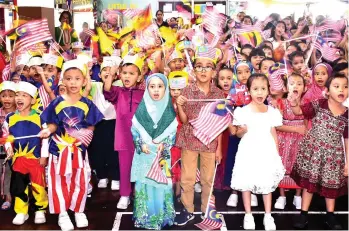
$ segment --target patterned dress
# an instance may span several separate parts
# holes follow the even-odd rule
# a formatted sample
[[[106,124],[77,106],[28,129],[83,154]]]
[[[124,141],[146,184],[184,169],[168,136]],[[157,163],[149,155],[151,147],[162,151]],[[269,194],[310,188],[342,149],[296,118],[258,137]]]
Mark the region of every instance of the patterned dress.
[[[279,155],[281,156],[283,164],[286,170],[285,176],[279,185],[279,188],[299,188],[292,178],[290,176],[294,163],[295,163],[299,145],[303,138],[303,135],[295,132],[285,132],[277,131],[279,146]],[[299,116],[295,115],[292,111],[289,101],[284,99],[280,103],[280,110],[282,111],[283,119],[283,125],[297,127],[304,126],[304,115]]]
[[[307,189],[308,192],[313,193],[317,192],[321,196],[334,199],[342,195],[347,193],[347,177],[343,176],[345,163],[345,154],[343,144],[343,138],[348,139],[348,111],[338,116],[334,116],[329,109],[327,99],[321,99],[319,100],[305,104],[302,109],[305,119],[312,119],[312,128],[305,136],[299,147],[297,159],[292,171],[291,176],[300,187]]]

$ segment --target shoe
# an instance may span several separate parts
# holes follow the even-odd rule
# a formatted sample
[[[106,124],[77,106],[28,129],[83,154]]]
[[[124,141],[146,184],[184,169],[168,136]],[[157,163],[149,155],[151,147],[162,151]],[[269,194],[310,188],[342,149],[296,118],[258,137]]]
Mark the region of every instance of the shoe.
[[[276,226],[274,220],[274,218],[270,215],[272,214],[265,214],[263,221],[264,226],[266,231],[276,230]]]
[[[88,226],[88,220],[85,214],[83,213],[75,213],[75,218],[76,226],[79,228],[83,228]]]
[[[226,204],[227,206],[232,207],[236,207],[238,202],[238,195],[236,194],[231,194]]]
[[[325,223],[331,231],[332,230],[342,230],[342,227],[338,221],[337,221],[335,216],[333,215],[329,216],[327,216]]]
[[[285,208],[286,202],[286,197],[280,196],[279,197],[276,202],[274,206],[276,208],[274,209],[279,209],[283,210]]]
[[[98,188],[107,188],[108,183],[108,179],[100,179],[98,184]]]
[[[194,187],[194,191],[197,193],[201,193],[202,191],[201,184],[200,183],[196,183]]]
[[[245,214],[244,219],[243,228],[246,230],[255,230],[255,225],[254,218],[252,214]]]
[[[305,229],[308,224],[308,219],[306,215],[305,215],[300,214],[296,216],[295,219],[293,226],[298,229]]]
[[[120,182],[115,180],[112,180],[111,185],[111,190],[115,191],[120,189]]]
[[[205,218],[205,213],[203,211],[202,214],[201,213],[200,217],[203,221]]]
[[[125,196],[121,196],[117,205],[117,208],[120,209],[127,209],[127,208],[130,203],[130,198]]]
[[[294,196],[293,203],[293,204],[296,208],[296,209],[300,210],[301,208],[302,200],[301,196]]]
[[[29,217],[29,215],[27,214],[20,213],[16,214],[16,215],[12,222],[15,225],[20,225],[24,224],[24,223]]]
[[[37,224],[41,224],[46,223],[46,221],[45,212],[43,211],[37,211],[35,212],[35,216],[34,223]]]
[[[251,206],[253,207],[257,207],[258,205],[258,200],[256,195],[255,194],[251,194]]]
[[[62,231],[65,231],[74,230],[74,225],[73,225],[67,212],[64,212],[59,214],[58,224],[60,227]]]
[[[190,221],[194,219],[194,217],[193,213],[189,213],[184,207],[183,209],[180,213],[180,214],[175,217],[175,219],[174,224],[178,226],[183,226],[185,225]]]

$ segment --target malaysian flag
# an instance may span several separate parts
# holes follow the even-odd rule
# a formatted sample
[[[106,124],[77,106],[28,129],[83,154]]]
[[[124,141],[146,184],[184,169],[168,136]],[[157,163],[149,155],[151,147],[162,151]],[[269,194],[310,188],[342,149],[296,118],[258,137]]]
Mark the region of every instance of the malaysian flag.
[[[319,25],[314,25],[313,30],[313,31],[320,32],[328,30],[332,30],[340,32],[342,30],[343,30],[346,24],[346,20],[344,19],[343,19],[336,21],[328,20],[330,19],[326,19]]]
[[[220,229],[222,226],[222,221],[220,217],[220,214],[217,213],[215,205],[215,200],[214,196],[211,196],[209,201],[207,213],[206,211],[205,215],[205,219],[200,223],[194,225],[196,226],[202,230],[211,230]]]
[[[10,76],[11,72],[10,68],[10,64],[7,64],[3,70],[2,73],[2,81],[6,81],[10,80]]]
[[[189,121],[192,125],[194,129],[194,136],[198,138],[201,142],[207,146],[218,136],[228,127],[232,120],[231,116],[228,112],[227,106],[225,100],[221,100],[223,101],[218,101],[210,103],[202,107],[198,117],[195,119]]]
[[[40,99],[44,110],[45,109],[46,109],[49,104],[51,101],[51,100],[43,85],[39,88],[39,91],[38,89]]]
[[[255,25],[249,25],[241,24],[239,28],[235,29],[233,32],[236,34],[240,34],[252,32],[257,32],[255,31],[261,32],[261,31],[260,27],[259,27]]]
[[[54,51],[58,53],[59,53],[60,50],[63,50],[61,47],[56,41],[52,40],[53,41],[49,42],[49,47],[50,45],[49,50],[50,52]]]
[[[180,5],[176,5],[176,8],[178,12],[181,16],[189,21],[191,21],[192,14],[190,13],[192,12],[190,12],[182,6]]]
[[[156,156],[148,173],[146,177],[153,180],[157,182],[157,183],[166,184],[168,183],[168,179],[167,178],[163,172],[159,162],[160,161],[161,153],[162,152],[158,152],[157,151]]]
[[[93,136],[93,131],[86,128],[80,128],[79,130],[74,128],[70,128],[66,129],[67,133],[71,136],[80,141],[86,147],[88,147],[92,140]]]
[[[158,29],[157,25],[153,24],[152,24],[144,30],[142,31],[137,31],[136,34],[136,40],[138,43],[137,45],[140,47],[145,49],[156,45],[156,38],[158,35]]]
[[[122,12],[124,16],[125,17],[129,19],[131,19],[135,17],[143,12],[143,9],[124,9],[126,10],[122,10],[124,11]]]
[[[31,46],[37,43],[49,40],[52,40],[53,38],[49,30],[48,25],[47,19],[40,19],[42,20],[37,20],[31,21],[20,26],[16,29],[17,39],[16,38],[15,49],[17,50],[21,50]]]
[[[278,63],[277,63],[270,67],[268,77],[271,90],[272,89],[277,91],[281,91],[284,87],[284,83],[283,79],[287,74],[286,66],[282,64]]]
[[[206,7],[205,11],[202,16],[204,28],[209,31],[213,34],[217,36],[219,36],[223,34],[223,29],[225,26],[227,18],[226,16],[222,14],[217,10],[213,7]]]
[[[339,50],[335,48],[330,47],[326,42],[324,39],[319,36],[318,35],[318,39],[315,42],[314,47],[321,52],[323,58],[331,62],[339,58],[340,57],[339,52]]]

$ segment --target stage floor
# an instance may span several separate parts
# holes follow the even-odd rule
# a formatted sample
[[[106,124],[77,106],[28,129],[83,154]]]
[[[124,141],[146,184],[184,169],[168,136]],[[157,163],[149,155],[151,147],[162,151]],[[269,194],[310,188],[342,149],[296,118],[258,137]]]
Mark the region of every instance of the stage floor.
[[[95,188],[90,199],[88,197],[86,212],[89,222],[89,226],[85,229],[92,230],[128,230],[137,229],[133,226],[132,215],[132,203],[126,211],[118,210],[116,206],[119,196],[118,191],[112,191],[109,189],[99,189]],[[230,195],[228,191],[215,191],[216,201],[216,207],[218,212],[223,214],[227,230],[242,230],[244,213],[242,201],[242,197],[240,196],[237,208],[230,208],[225,205],[227,200]],[[12,220],[15,215],[14,211],[0,211],[0,230],[59,230],[60,228],[57,223],[59,216],[47,214],[47,223],[42,225],[34,225],[34,212],[30,210],[30,216],[24,225],[20,226],[12,225]],[[293,192],[289,191],[287,196],[288,200],[285,210],[277,210],[273,209],[273,216],[278,230],[293,230],[292,222],[295,214],[299,213],[292,204]],[[308,230],[325,230],[324,219],[325,203],[324,198],[315,195],[310,208],[309,223]],[[337,199],[336,207],[337,217],[344,229],[348,231],[348,197],[344,196]],[[201,222],[200,215],[200,194],[195,194],[195,208],[196,214],[195,219],[183,227],[173,226],[163,228],[167,230],[195,230],[199,229],[194,224]],[[258,195],[259,206],[253,209],[256,226],[256,230],[264,230],[263,221],[263,204],[262,197]],[[273,195],[273,205],[278,195],[277,191]],[[178,212],[181,206],[180,204],[176,203],[176,208]],[[71,213],[72,222],[74,223],[74,215]]]

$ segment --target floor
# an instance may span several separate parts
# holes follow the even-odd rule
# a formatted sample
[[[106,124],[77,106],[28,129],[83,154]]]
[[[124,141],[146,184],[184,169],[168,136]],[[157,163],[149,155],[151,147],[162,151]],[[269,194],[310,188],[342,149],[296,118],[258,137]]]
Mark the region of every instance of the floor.
[[[93,230],[130,230],[135,229],[132,220],[132,203],[126,211],[116,210],[116,205],[119,198],[119,192],[108,189],[99,189],[95,188],[91,198],[88,198],[86,212],[90,226],[86,229]],[[221,230],[242,230],[243,218],[244,215],[242,202],[240,198],[237,208],[232,208],[224,206],[229,196],[229,191],[215,191],[217,211],[223,214],[224,219],[226,226]],[[18,226],[12,225],[12,220],[15,215],[14,211],[0,211],[0,230],[56,230],[60,229],[57,223],[58,215],[47,215],[47,223],[42,225],[35,225],[33,221],[34,215],[33,211],[29,212],[30,218],[23,226]],[[293,216],[299,212],[292,205],[293,193],[291,190],[288,194],[288,201],[285,210],[279,211],[274,209],[273,216],[278,230],[293,230],[292,224]],[[315,195],[310,210],[308,230],[322,230],[326,229],[323,223],[325,207],[324,199]],[[348,197],[344,196],[337,199],[336,210],[338,214],[336,215],[345,230],[348,230]],[[183,227],[171,226],[173,227],[165,227],[166,230],[198,230],[194,224],[201,222],[200,215],[200,194],[195,194],[195,211],[197,211],[195,219]],[[263,221],[263,204],[261,196],[259,196],[259,206],[253,209],[256,226],[256,230],[264,230]],[[273,202],[279,196],[276,191],[273,196]],[[177,212],[182,205],[176,203]],[[72,220],[74,224],[74,216],[71,214]]]

